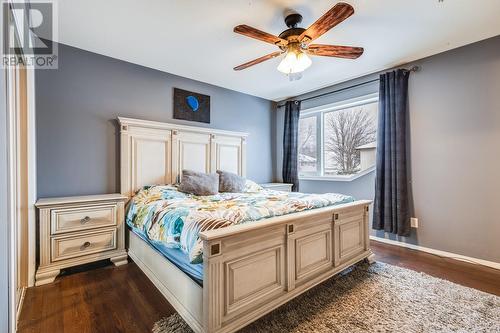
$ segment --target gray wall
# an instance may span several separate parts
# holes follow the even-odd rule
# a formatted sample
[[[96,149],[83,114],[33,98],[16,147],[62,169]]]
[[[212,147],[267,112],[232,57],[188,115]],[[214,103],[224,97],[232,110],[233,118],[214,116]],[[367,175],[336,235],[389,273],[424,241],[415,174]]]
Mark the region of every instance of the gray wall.
[[[272,105],[270,101],[162,72],[59,44],[59,70],[37,70],[36,80],[38,197],[108,193],[119,191],[119,131],[115,120],[117,116],[133,117],[143,119],[250,132],[247,147],[247,177],[258,182],[268,182],[272,179],[271,133]],[[211,125],[172,119],[172,101],[173,87],[190,90],[211,96]]]
[[[498,209],[500,198],[500,109],[500,36],[417,61],[422,68],[420,72],[412,74],[409,85],[411,169],[412,178],[414,215],[419,218],[419,228],[413,230],[409,238],[399,238],[400,241],[496,262],[500,262],[500,216]],[[349,183],[317,181],[300,181],[301,191],[310,192],[341,192],[354,195],[358,198],[373,198],[374,188],[374,173]],[[282,128],[282,111],[278,111],[274,123],[276,127],[276,140],[274,149],[281,150]],[[331,98],[348,98],[356,94],[368,93],[370,88],[365,86],[363,92],[358,88],[336,95]],[[397,239],[392,235],[386,235],[382,232],[371,232],[377,236]],[[278,167],[274,177],[279,177],[281,171]],[[281,166],[280,155],[274,164]],[[316,100],[314,104],[330,102]],[[328,88],[335,91],[339,86]],[[348,82],[343,85],[350,85],[356,82]],[[372,77],[360,79],[367,80]]]

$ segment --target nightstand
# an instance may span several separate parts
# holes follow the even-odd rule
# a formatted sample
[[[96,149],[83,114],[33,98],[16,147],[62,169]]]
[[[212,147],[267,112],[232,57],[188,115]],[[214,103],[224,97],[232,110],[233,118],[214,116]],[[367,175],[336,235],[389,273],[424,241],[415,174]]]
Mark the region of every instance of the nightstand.
[[[117,266],[127,264],[127,254],[125,247],[124,205],[127,198],[120,194],[101,195],[39,199],[35,205],[39,210],[39,264],[35,277],[37,286],[53,282],[61,269],[104,259],[110,259]]]
[[[261,186],[266,189],[279,191],[290,192],[291,192],[293,184],[283,183],[265,183],[263,184],[258,184]]]

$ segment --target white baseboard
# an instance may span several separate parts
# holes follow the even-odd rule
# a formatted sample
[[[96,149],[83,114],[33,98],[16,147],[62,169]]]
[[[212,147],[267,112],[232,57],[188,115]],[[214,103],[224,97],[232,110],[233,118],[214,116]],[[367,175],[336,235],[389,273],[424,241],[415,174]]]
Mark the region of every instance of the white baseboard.
[[[442,257],[450,258],[462,261],[481,265],[500,270],[500,263],[495,262],[476,258],[466,256],[449,252],[443,251],[421,246],[406,243],[370,235],[370,239],[376,241],[388,244],[399,246],[433,254]]]

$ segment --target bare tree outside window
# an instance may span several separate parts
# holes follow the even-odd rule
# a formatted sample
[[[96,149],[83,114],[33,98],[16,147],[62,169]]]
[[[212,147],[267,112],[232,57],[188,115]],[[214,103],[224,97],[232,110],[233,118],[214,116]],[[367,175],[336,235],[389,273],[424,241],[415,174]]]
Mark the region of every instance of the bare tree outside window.
[[[364,105],[358,106],[342,110],[325,113],[324,118],[324,162],[325,166],[324,175],[348,175],[356,173],[360,171],[360,162],[361,151],[366,148],[374,151],[369,153],[375,153],[376,130],[377,114],[377,102]]]
[[[315,116],[300,119],[299,124],[299,135],[298,150],[299,168],[299,172],[306,173],[313,173],[317,171],[317,126],[316,122],[317,118]]]

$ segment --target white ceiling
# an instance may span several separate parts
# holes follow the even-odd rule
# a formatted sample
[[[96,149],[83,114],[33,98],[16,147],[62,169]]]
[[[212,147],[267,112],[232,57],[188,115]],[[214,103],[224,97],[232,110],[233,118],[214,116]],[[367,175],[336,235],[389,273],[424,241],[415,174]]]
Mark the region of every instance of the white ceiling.
[[[322,0],[270,0],[266,1],[244,0],[199,1],[193,0],[164,1],[102,0],[59,0],[59,42],[126,61],[272,100],[280,100],[324,87],[366,74],[395,66],[500,34],[500,0],[377,0],[356,0],[346,1],[354,6],[356,12],[353,16],[318,39],[317,43],[358,46],[364,47],[365,53],[357,61],[313,56],[313,64],[299,81],[289,82],[285,76],[276,70],[280,59],[274,59],[239,72],[231,70],[235,66],[278,49],[274,46],[233,33],[233,27],[239,24],[246,24],[277,35],[286,28],[283,19],[285,9],[295,9],[303,15],[302,27],[307,27],[337,2]]]

